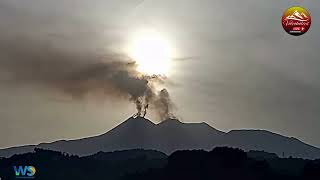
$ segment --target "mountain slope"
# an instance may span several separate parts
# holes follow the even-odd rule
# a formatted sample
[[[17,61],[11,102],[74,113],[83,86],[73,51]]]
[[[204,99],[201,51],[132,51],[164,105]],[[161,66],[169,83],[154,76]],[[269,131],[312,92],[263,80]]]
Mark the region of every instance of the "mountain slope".
[[[225,133],[217,130],[205,123],[183,123],[177,120],[170,119],[162,122],[157,125],[157,142],[158,144],[157,149],[161,148],[163,152],[170,153],[176,150],[181,149],[200,149],[211,150],[215,144],[218,144],[221,138]]]
[[[132,149],[140,148],[147,149],[153,149],[168,153],[172,152],[179,149],[210,149],[220,140],[220,136],[224,135],[224,133],[215,129],[204,123],[183,123],[177,120],[172,120],[172,119],[164,121],[158,124],[155,124],[144,118],[138,117],[140,118],[130,118],[115,128],[104,134],[99,136],[76,140],[68,141],[59,141],[52,143],[39,144],[38,147],[67,152],[72,154],[89,155],[94,152],[101,151],[109,152],[110,151]]]
[[[150,121],[146,119],[142,118],[130,118],[119,125],[115,128],[102,135],[82,139],[67,141],[59,141],[51,143],[47,143],[39,144],[38,147],[61,151],[66,152],[73,154],[85,155],[89,155],[99,151],[103,151],[105,152],[118,150],[135,149],[139,148],[150,149],[146,146],[153,142],[153,135],[154,129],[156,125]]]
[[[287,137],[267,131],[263,130],[233,130],[226,134],[226,135],[223,139],[223,143],[222,145],[240,148],[244,150],[261,150],[268,152],[272,152],[278,154],[281,158],[284,154],[285,157],[293,156],[293,157],[316,158],[320,158],[319,149],[310,145],[306,144],[295,138],[291,137]]]
[[[34,147],[49,149],[80,155],[90,155],[102,151],[107,152],[119,150],[136,149],[151,149],[160,151],[169,154],[177,150],[186,149],[201,149],[210,150],[216,146],[226,146],[237,147],[246,150],[256,150],[274,153],[281,157],[283,153],[287,156],[299,157],[312,159],[316,158],[320,158],[320,149],[304,143],[296,139],[283,136],[264,130],[233,130],[227,133],[217,130],[205,123],[183,123],[175,119],[171,119],[155,124],[145,118],[139,117],[137,118],[130,118],[125,121],[113,129],[102,135],[86,138],[66,141],[64,140],[51,143],[44,143],[34,146],[25,146],[0,150],[0,156],[7,157],[14,154],[32,151]]]

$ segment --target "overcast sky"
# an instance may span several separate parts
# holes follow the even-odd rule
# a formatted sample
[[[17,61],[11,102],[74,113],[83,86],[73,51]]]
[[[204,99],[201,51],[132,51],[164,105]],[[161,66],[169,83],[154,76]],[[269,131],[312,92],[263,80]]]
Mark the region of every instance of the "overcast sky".
[[[155,29],[170,40],[176,51],[175,58],[186,58],[185,60],[175,61],[170,72],[168,90],[177,107],[176,114],[183,122],[205,122],[218,129],[225,131],[233,129],[266,129],[283,135],[296,137],[305,142],[320,147],[320,55],[319,47],[320,37],[320,1],[308,0],[293,1],[293,0],[272,1],[254,0],[201,0],[197,1],[185,0],[94,0],[90,1],[84,0],[0,0],[0,102],[0,148],[20,145],[54,141],[60,139],[72,139],[96,135],[106,132],[135,113],[135,105],[123,99],[117,100],[106,97],[102,99],[93,98],[75,99],[62,97],[55,92],[37,85],[27,77],[23,79],[11,78],[15,71],[22,72],[31,65],[34,59],[44,58],[54,62],[56,58],[46,58],[55,54],[48,48],[79,55],[79,61],[88,54],[101,57],[110,54],[125,54],[128,41],[133,32],[140,28]],[[301,5],[309,10],[313,20],[310,31],[299,37],[290,36],[282,29],[281,18],[283,11],[292,5]],[[50,62],[48,66],[33,67],[32,71],[51,72],[62,66],[52,66]],[[27,57],[10,55],[17,49]],[[65,64],[64,69],[68,69],[70,64]],[[153,119],[152,115],[147,116]]]

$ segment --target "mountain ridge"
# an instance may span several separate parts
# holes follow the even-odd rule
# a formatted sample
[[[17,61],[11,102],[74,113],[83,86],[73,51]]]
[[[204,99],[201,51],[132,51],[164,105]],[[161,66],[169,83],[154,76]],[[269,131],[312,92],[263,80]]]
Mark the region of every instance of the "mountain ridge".
[[[279,156],[289,156],[313,159],[320,158],[320,149],[292,137],[288,137],[265,130],[257,130],[253,129],[241,130],[233,130],[226,132],[218,130],[204,122],[196,123],[185,123],[175,119],[169,119],[156,124],[145,118],[139,117],[135,118],[131,117],[126,120],[107,132],[96,136],[89,137],[71,140],[60,140],[49,143],[41,143],[37,145],[32,145],[0,149],[0,156],[7,157],[16,154],[33,151],[34,148],[41,148],[64,152],[81,156],[90,155],[101,151],[106,152],[121,150],[136,149],[147,149],[160,151],[169,154],[177,150],[192,149],[199,149],[210,150],[218,146],[226,146],[240,148],[246,151],[255,150],[275,153]]]

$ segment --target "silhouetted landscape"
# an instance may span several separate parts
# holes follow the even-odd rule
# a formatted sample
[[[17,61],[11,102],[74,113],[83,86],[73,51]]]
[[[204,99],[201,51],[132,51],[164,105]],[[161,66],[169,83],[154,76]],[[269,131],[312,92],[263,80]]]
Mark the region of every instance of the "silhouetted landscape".
[[[156,124],[145,118],[142,117],[130,118],[111,130],[102,135],[86,138],[74,140],[62,140],[51,143],[42,143],[38,145],[33,145],[20,147],[16,147],[0,150],[0,156],[7,157],[19,153],[32,152],[34,148],[41,148],[64,152],[74,155],[85,156],[97,153],[101,151],[106,152],[121,150],[134,149],[140,148],[145,149],[152,149],[170,154],[177,150],[183,150],[202,149],[208,151],[217,146],[225,146],[239,148],[246,151],[253,150],[264,151],[277,154],[278,156],[285,157],[291,156],[300,158],[315,159],[320,157],[320,149],[302,142],[295,138],[291,137],[287,137],[264,130],[233,130],[227,133],[218,130],[205,123],[183,123],[176,119],[169,119]]]
[[[311,179],[315,177],[320,177],[320,168],[319,149],[304,143],[294,138],[289,138],[270,132],[262,130],[234,130],[227,133],[217,130],[205,123],[183,123],[175,119],[169,119],[158,124],[153,123],[142,117],[131,118],[127,120],[108,132],[99,136],[75,140],[63,141],[5,149],[0,151],[3,157],[0,161],[1,171],[3,178],[13,178],[14,173],[12,167],[16,165],[32,165],[37,168],[36,178],[41,179],[119,179],[123,180],[140,179],[236,179]]]
[[[263,179],[315,179],[320,177],[320,159],[316,160],[309,160],[297,158],[279,158],[275,154],[259,151],[255,151],[245,152],[239,149],[224,147],[217,147],[210,151],[198,150],[187,150],[177,151],[168,156],[159,151],[138,149],[110,152],[100,152],[93,155],[81,157],[55,151],[40,149],[36,148],[35,152],[16,155],[9,158],[1,158],[0,165],[0,171],[3,179],[15,179],[12,167],[16,165],[32,165],[38,169],[34,179],[107,179],[111,180],[160,179],[240,179],[258,180]]]

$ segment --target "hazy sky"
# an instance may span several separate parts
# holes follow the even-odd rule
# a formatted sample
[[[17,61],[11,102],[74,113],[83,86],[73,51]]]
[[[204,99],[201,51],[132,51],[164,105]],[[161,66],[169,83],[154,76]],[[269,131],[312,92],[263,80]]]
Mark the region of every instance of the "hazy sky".
[[[156,30],[171,41],[175,51],[176,58],[186,58],[186,60],[174,61],[169,78],[168,90],[177,107],[176,114],[183,122],[205,122],[218,129],[225,131],[233,129],[265,129],[288,136],[293,136],[320,148],[320,53],[319,49],[320,35],[320,2],[312,0],[295,1],[291,0],[274,1],[252,0],[200,0],[196,1],[186,0],[94,0],[90,1],[86,0],[0,0],[0,122],[0,148],[25,144],[34,144],[62,139],[70,139],[91,136],[106,132],[130,116],[135,112],[135,106],[125,100],[117,100],[106,97],[102,99],[96,98],[73,99],[60,96],[55,92],[34,83],[27,78],[41,79],[40,77],[32,76],[12,81],[12,75],[17,71],[22,72],[31,65],[31,61],[42,58],[61,63],[60,56],[52,57],[52,49],[67,52],[73,57],[79,57],[79,62],[87,55],[102,57],[112,54],[125,54],[128,40],[136,30],[143,28]],[[298,38],[287,34],[281,27],[281,17],[284,10],[293,5],[300,5],[308,9],[312,17],[311,30]],[[61,67],[52,65],[49,61],[47,66],[33,67],[31,70],[51,73]],[[16,52],[17,48],[23,56],[12,56],[6,54]],[[72,64],[62,64],[64,69],[74,68]],[[30,75],[39,74],[35,72]]]

